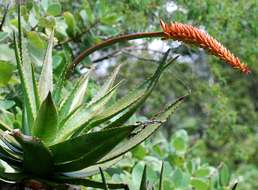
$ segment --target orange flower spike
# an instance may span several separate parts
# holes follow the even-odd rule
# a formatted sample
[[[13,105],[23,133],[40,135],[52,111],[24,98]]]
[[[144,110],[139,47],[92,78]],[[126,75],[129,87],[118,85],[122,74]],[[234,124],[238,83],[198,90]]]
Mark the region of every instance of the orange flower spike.
[[[213,54],[229,64],[234,68],[238,69],[244,73],[246,74],[250,73],[250,70],[247,65],[241,62],[239,58],[235,56],[219,42],[204,31],[192,26],[193,25],[179,23],[175,22],[171,22],[170,24],[165,24],[161,19],[160,24],[162,29],[164,33],[164,39],[169,39],[171,38],[175,40],[182,41],[188,43],[194,44],[202,48],[207,50]]]

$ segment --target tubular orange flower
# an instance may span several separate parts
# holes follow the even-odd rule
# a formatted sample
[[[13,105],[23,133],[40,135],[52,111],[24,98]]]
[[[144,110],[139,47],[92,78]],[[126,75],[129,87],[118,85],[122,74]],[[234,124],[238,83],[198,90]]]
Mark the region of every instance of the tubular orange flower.
[[[246,74],[250,73],[250,70],[247,65],[241,62],[239,58],[235,56],[219,42],[204,31],[192,26],[193,25],[179,23],[175,22],[171,22],[170,24],[165,24],[161,19],[160,23],[164,33],[166,39],[172,38],[172,39],[185,42],[188,43],[194,44],[198,46],[207,50],[224,61],[228,63],[234,68],[241,70],[242,72]]]

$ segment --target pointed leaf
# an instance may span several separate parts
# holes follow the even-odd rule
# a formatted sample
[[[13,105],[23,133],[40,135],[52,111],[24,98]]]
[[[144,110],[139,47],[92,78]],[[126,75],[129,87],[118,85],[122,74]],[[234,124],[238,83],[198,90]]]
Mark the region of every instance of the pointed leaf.
[[[51,153],[47,147],[38,139],[30,136],[26,136],[22,134],[18,131],[14,131],[12,135],[13,135],[16,140],[20,143],[23,149],[23,153],[24,161],[23,159],[24,165],[24,170],[27,172],[40,176],[45,176],[52,173],[53,169],[53,161]],[[36,160],[36,165],[35,162],[35,158]]]
[[[147,168],[145,164],[143,172],[140,186],[140,190],[147,190],[147,183],[146,174],[146,170]]]
[[[100,98],[97,102],[79,107],[75,112],[68,116],[66,120],[59,125],[59,130],[58,135],[55,141],[55,143],[57,143],[63,141],[77,131],[82,127],[88,123],[92,118],[95,115],[102,110],[108,101],[112,98],[120,84],[119,82],[118,84],[111,89],[104,97]]]
[[[172,104],[166,108],[163,112],[159,113],[154,119],[161,122],[155,122],[152,124],[150,123],[134,136],[129,139],[129,140],[125,142],[120,146],[116,149],[113,150],[104,157],[97,163],[102,163],[113,159],[118,157],[135,147],[146,139],[158,129],[159,129],[162,123],[166,121],[169,117],[169,116],[173,114],[176,109],[181,103],[184,100],[185,96],[183,96],[177,100]]]
[[[13,182],[19,182],[26,178],[26,177],[27,176],[22,173],[12,173],[0,172],[0,179],[8,183]]]
[[[61,164],[56,165],[56,171],[63,172],[69,172],[73,171],[80,170],[89,166],[93,165],[104,156],[113,149],[113,148],[127,137],[129,136],[129,135],[135,127],[136,126],[126,126],[128,127],[124,127],[118,128],[119,132],[116,133],[116,135],[111,134],[109,138],[105,139],[103,139],[95,146],[91,146],[91,150],[78,159],[67,163]]]
[[[130,127],[126,127],[122,126],[124,127],[114,128],[116,129],[103,130],[98,132],[94,132],[87,134],[82,135],[78,137],[67,140],[49,147],[53,155],[53,156],[55,163],[62,162],[66,162],[71,161],[77,159],[86,154],[87,154],[92,151],[93,148],[106,143],[110,141],[110,139],[120,135],[124,136],[125,135],[132,130],[134,126]],[[120,137],[117,138],[120,139]]]
[[[23,93],[24,103],[24,108],[27,112],[25,113],[27,122],[26,120],[27,125],[22,128],[27,127],[27,128],[22,130],[27,134],[30,134],[30,129],[32,126],[36,116],[37,107],[36,98],[34,92],[35,92],[33,82],[32,75],[32,71],[31,64],[25,63],[27,64],[23,64],[23,51],[18,49],[18,47],[16,39],[15,34],[14,35],[15,53],[17,65],[21,82],[22,89]],[[22,47],[21,41],[19,44],[21,44],[18,46]]]
[[[91,122],[84,130],[85,133],[89,130],[93,128],[103,122],[104,122],[126,110],[119,118],[110,124],[109,124],[108,128],[119,126],[120,126],[128,120],[145,101],[149,96],[155,87],[162,72],[168,65],[172,63],[173,62],[166,63],[167,58],[169,53],[169,50],[168,50],[161,61],[153,76],[151,77],[139,86],[139,87],[128,93],[128,95],[124,97],[117,101],[112,105],[96,116]]]
[[[61,119],[63,119],[71,112],[76,108],[82,104],[85,96],[88,84],[88,82],[91,71],[88,71],[88,73],[78,81],[74,88],[68,96],[64,101],[63,105],[62,105],[60,110],[59,113]]]
[[[163,190],[163,179],[164,167],[164,163],[162,160],[161,172],[160,173],[159,186],[159,190]]]
[[[43,63],[43,65],[39,81],[39,91],[40,99],[41,101],[45,100],[45,99],[49,93],[53,91],[53,74],[52,57],[52,53],[54,37],[54,28],[50,36],[47,49],[46,52]]]
[[[100,167],[104,170],[105,170],[109,168],[115,164],[122,159],[122,155],[121,157],[119,157],[110,161],[100,164],[93,165],[84,169],[77,171],[73,172],[69,172],[63,173],[63,175],[71,177],[82,178],[84,178],[95,175],[96,174],[99,172],[99,167]]]
[[[8,130],[10,131],[13,129],[11,127],[6,124],[2,121],[0,119],[0,129],[4,131]]]
[[[33,128],[33,135],[41,139],[44,143],[49,144],[51,144],[56,136],[58,124],[58,116],[56,108],[53,102],[51,94],[49,93],[47,97],[43,102],[41,106],[36,119],[35,124]]]
[[[114,84],[114,82],[119,71],[121,67],[121,65],[118,65],[115,69],[113,73],[107,80],[95,96],[92,98],[91,103],[93,103],[100,99],[102,97],[111,89]]]
[[[105,185],[101,182],[94,181],[86,179],[80,178],[74,178],[62,176],[55,176],[55,178],[53,180],[60,183],[64,183],[76,185],[81,185],[87,187],[97,188],[104,189],[105,187]],[[122,189],[129,190],[128,186],[126,184],[122,184],[108,183],[108,188],[113,189]]]

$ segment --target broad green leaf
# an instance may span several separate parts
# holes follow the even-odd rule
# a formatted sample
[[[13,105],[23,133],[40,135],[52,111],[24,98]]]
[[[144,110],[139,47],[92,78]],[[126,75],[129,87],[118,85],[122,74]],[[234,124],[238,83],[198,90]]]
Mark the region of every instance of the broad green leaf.
[[[46,47],[45,41],[41,39],[41,38],[37,32],[33,31],[29,32],[28,31],[27,35],[29,42],[34,48],[43,49]]]
[[[147,190],[147,183],[146,172],[147,166],[145,165],[144,167],[142,176],[140,186],[140,190]]]
[[[5,61],[1,61],[0,59],[0,74],[1,72],[0,79],[0,87],[3,86],[4,86],[8,83],[11,78],[14,68],[15,69],[14,65],[10,64],[10,62]]]
[[[0,100],[0,110],[7,110],[13,107],[14,105],[15,107],[15,102],[10,100]]]
[[[34,127],[33,128],[33,135],[41,139],[44,143],[49,144],[51,144],[55,138],[58,126],[58,116],[56,108],[52,99],[52,97],[50,93],[49,93],[47,97],[42,103],[37,116]]]
[[[49,4],[47,9],[47,13],[50,15],[55,16],[60,15],[62,11],[62,8],[60,3],[51,3],[53,4]]]
[[[209,189],[209,185],[208,182],[202,179],[197,178],[193,178],[192,180],[191,178],[191,185],[195,188],[193,189],[200,190],[207,190]]]
[[[114,134],[110,134],[109,138],[103,139],[98,141],[98,143],[94,143],[94,147],[92,143],[91,148],[89,152],[84,152],[87,153],[83,155],[83,156],[76,160],[62,164],[55,165],[56,169],[56,171],[65,172],[69,172],[73,171],[80,170],[89,166],[96,164],[98,160],[99,160],[109,152],[118,144],[122,141],[126,139],[132,131],[133,130],[134,130],[136,126],[132,125],[134,126],[130,126],[118,128],[118,132],[117,130],[114,136]]]
[[[105,144],[105,142],[110,140],[110,138],[114,138],[116,135],[123,134],[129,130],[133,127],[126,127],[122,126],[124,127],[114,128],[116,129],[103,130],[98,132],[94,132],[87,134],[85,134],[81,136],[67,140],[63,142],[50,146],[50,150],[52,151],[54,160],[56,163],[61,162],[66,162],[74,160],[79,158],[84,155],[89,153],[92,149],[94,147],[96,147],[101,144]]]
[[[82,5],[85,10],[86,10],[87,18],[87,19],[89,23],[93,23],[95,19],[95,17],[92,9],[89,2],[87,1],[89,0],[83,0]]]
[[[6,32],[0,32],[0,42],[4,41],[8,36],[8,33]]]
[[[47,44],[40,36],[38,32],[32,31],[27,33],[28,45],[29,54],[30,54],[32,61],[39,65],[42,64],[44,58],[45,50],[47,46]]]
[[[61,120],[68,116],[69,112],[70,113],[77,108],[82,104],[85,96],[88,85],[89,78],[91,73],[91,70],[90,70],[79,80],[71,92],[64,101],[59,111],[59,115]]]
[[[172,104],[168,106],[165,110],[159,113],[154,119],[161,122],[155,122],[152,124],[150,123],[140,131],[128,140],[123,143],[117,148],[113,150],[100,160],[98,163],[102,163],[113,159],[118,157],[127,152],[142,142],[152,134],[158,129],[159,129],[162,123],[166,121],[169,117],[169,116],[173,114],[176,109],[182,102],[186,96],[183,96],[177,100]]]
[[[199,168],[199,169],[195,171],[194,175],[197,177],[209,177],[210,173],[211,173],[211,169],[208,167],[203,167]]]
[[[227,165],[223,163],[221,168],[219,172],[219,179],[221,186],[228,186],[230,181],[230,173],[229,169]]]
[[[24,170],[35,175],[41,176],[45,176],[52,173],[53,171],[53,159],[51,153],[47,147],[37,138],[32,137],[21,134],[19,131],[14,131],[12,135],[13,135],[16,140],[20,143],[23,149],[23,155],[24,161],[23,159],[24,166]]]
[[[141,145],[139,145],[136,147],[131,151],[133,155],[133,157],[134,157],[140,160],[143,160],[144,158],[147,154],[148,153],[145,147],[140,144]]]
[[[53,91],[53,75],[52,56],[52,52],[54,37],[54,29],[51,34],[49,39],[48,46],[43,63],[43,65],[39,81],[39,93],[41,102],[45,100],[48,94]]]
[[[72,13],[68,12],[64,12],[63,15],[66,23],[68,27],[67,30],[67,34],[72,37],[74,37],[76,34],[77,29],[76,22],[76,21]]]

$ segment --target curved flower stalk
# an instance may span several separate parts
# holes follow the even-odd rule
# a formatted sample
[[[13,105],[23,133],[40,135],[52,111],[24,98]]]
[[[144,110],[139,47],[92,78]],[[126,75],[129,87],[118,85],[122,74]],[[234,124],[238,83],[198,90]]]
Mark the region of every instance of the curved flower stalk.
[[[246,74],[250,73],[250,70],[247,65],[241,62],[239,58],[235,56],[219,42],[204,31],[188,24],[177,23],[177,22],[169,24],[165,24],[161,19],[160,23],[163,30],[162,32],[144,32],[122,35],[117,36],[108,39],[84,50],[74,59],[72,64],[68,68],[67,77],[74,69],[83,59],[91,54],[96,51],[108,46],[110,46],[116,43],[137,39],[146,38],[155,38],[160,37],[164,39],[172,39],[189,43],[194,44],[198,46],[207,50],[213,54],[229,64],[234,68],[238,69]]]
[[[172,22],[169,24],[164,23],[161,19],[160,23],[164,33],[165,39],[172,39],[185,42],[188,43],[194,44],[209,51],[210,52],[214,55],[218,57],[229,64],[234,68],[238,69],[244,73],[246,74],[250,73],[250,70],[247,65],[241,62],[239,58],[234,55],[226,48],[219,42],[204,31],[193,26],[188,24],[184,24],[175,22]]]

